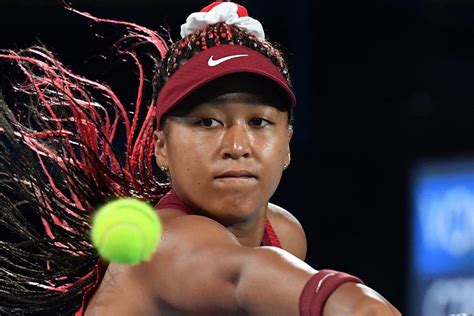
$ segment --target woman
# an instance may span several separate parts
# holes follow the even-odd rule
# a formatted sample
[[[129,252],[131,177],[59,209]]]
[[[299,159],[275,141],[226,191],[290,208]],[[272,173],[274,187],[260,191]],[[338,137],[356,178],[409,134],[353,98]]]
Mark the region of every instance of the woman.
[[[126,163],[122,166],[111,148],[117,121],[103,129],[92,99],[86,102],[64,88],[64,82],[50,84],[61,91],[65,103],[74,103],[66,112],[90,139],[73,139],[81,144],[82,155],[75,155],[75,149],[63,151],[73,160],[59,159],[60,151],[51,152],[50,147],[38,145],[39,136],[24,130],[10,135],[22,135],[25,143],[40,157],[45,154],[60,166],[68,187],[72,188],[69,209],[76,202],[87,204],[83,209],[90,211],[94,206],[112,196],[134,195],[152,202],[158,202],[156,207],[165,227],[163,238],[151,261],[137,266],[107,265],[103,279],[98,272],[83,276],[67,284],[63,293],[78,292],[84,300],[78,312],[87,315],[357,315],[399,315],[398,311],[380,295],[366,286],[356,277],[330,270],[317,271],[304,263],[306,240],[300,224],[289,212],[268,202],[290,160],[289,144],[292,134],[291,120],[295,99],[290,87],[287,68],[281,53],[266,40],[260,23],[249,17],[245,8],[233,3],[216,2],[191,15],[182,27],[182,39],[171,46],[162,57],[155,81],[158,93],[157,101],[149,107],[136,140],[129,132]],[[152,139],[156,160],[162,171],[169,176],[171,189],[148,176]],[[64,124],[54,132],[64,137],[65,118],[52,114],[56,105],[40,97],[41,101],[50,105],[51,124]],[[85,81],[80,81],[105,92],[120,111],[120,104],[109,90]],[[54,246],[63,250],[71,246],[49,233]],[[47,166],[41,166],[53,190],[56,183]],[[57,226],[68,226],[68,222],[55,216],[52,223]],[[158,37],[142,28],[152,43],[161,43]],[[156,132],[153,133],[151,114],[156,106]],[[137,125],[139,106],[136,112],[129,130],[134,131]],[[79,256],[88,255],[87,249],[78,249],[77,243],[73,247]],[[51,225],[45,217],[41,217],[48,233]],[[90,110],[82,112],[76,108],[85,104]],[[17,127],[8,116],[12,131]],[[61,287],[52,282],[51,291]],[[94,137],[106,140],[98,145]],[[104,188],[106,180],[111,180],[109,188]],[[78,290],[80,284],[85,284],[82,290]],[[86,281],[88,277],[96,282]]]

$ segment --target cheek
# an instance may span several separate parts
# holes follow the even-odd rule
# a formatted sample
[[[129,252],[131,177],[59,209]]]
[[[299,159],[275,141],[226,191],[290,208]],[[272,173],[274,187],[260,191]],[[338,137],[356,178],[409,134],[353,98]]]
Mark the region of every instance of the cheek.
[[[180,136],[170,139],[169,156],[168,156],[170,167],[172,171],[172,181],[176,183],[188,183],[194,185],[199,185],[201,180],[205,175],[209,152],[206,147],[205,142],[196,135],[185,132],[179,132],[174,134]]]
[[[270,197],[274,194],[280,182],[283,172],[283,157],[284,147],[280,144],[272,144],[268,143],[262,151],[263,171],[262,183],[265,191],[264,193]]]
[[[265,164],[272,168],[280,168],[282,165],[288,152],[288,142],[284,141],[281,137],[267,137],[256,141],[255,148],[257,149],[256,153],[262,161],[265,161]]]
[[[273,192],[277,187],[282,175],[283,169],[283,165],[288,152],[288,142],[284,141],[280,138],[276,137],[273,137],[256,143],[256,148],[258,148],[256,152],[257,159],[261,162],[262,170],[263,168],[264,181],[269,190]]]

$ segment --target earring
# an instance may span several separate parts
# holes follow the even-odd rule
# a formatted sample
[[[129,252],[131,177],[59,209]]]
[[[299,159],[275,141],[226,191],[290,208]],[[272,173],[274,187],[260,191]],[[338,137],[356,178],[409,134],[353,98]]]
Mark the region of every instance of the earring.
[[[289,167],[289,163],[287,163],[283,165],[283,170],[285,170]]]
[[[169,167],[163,164],[161,164],[160,167],[161,171],[165,173],[168,173],[169,171]]]

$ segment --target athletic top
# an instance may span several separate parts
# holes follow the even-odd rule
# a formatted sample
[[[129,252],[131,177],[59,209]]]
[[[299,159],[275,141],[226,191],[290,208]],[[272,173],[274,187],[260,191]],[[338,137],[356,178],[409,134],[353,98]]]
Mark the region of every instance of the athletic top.
[[[174,190],[170,190],[165,196],[163,196],[155,207],[159,213],[160,208],[161,209],[169,208],[182,210],[188,214],[195,214],[190,207],[184,203]],[[281,244],[268,218],[266,218],[265,223],[265,228],[264,233],[262,239],[261,246],[272,246],[277,247],[282,249]]]

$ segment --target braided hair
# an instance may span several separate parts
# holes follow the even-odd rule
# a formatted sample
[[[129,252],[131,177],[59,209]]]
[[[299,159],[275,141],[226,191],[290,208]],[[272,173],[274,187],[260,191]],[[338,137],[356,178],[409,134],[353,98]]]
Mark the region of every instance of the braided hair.
[[[125,105],[108,85],[91,80],[72,72],[44,47],[36,46],[19,50],[1,50],[0,55],[4,74],[10,74],[11,84],[3,89],[5,96],[0,96],[0,227],[5,233],[0,241],[0,315],[82,315],[87,295],[93,293],[101,278],[102,265],[96,252],[89,239],[90,217],[96,208],[114,198],[133,196],[155,205],[171,186],[156,175],[154,161],[154,126],[155,122],[154,85],[156,72],[143,65],[159,63],[167,49],[165,41],[155,32],[131,23],[101,19],[82,13],[97,22],[105,22],[123,26],[128,30],[114,46],[118,56],[135,66],[137,87],[133,113],[128,111]]]

